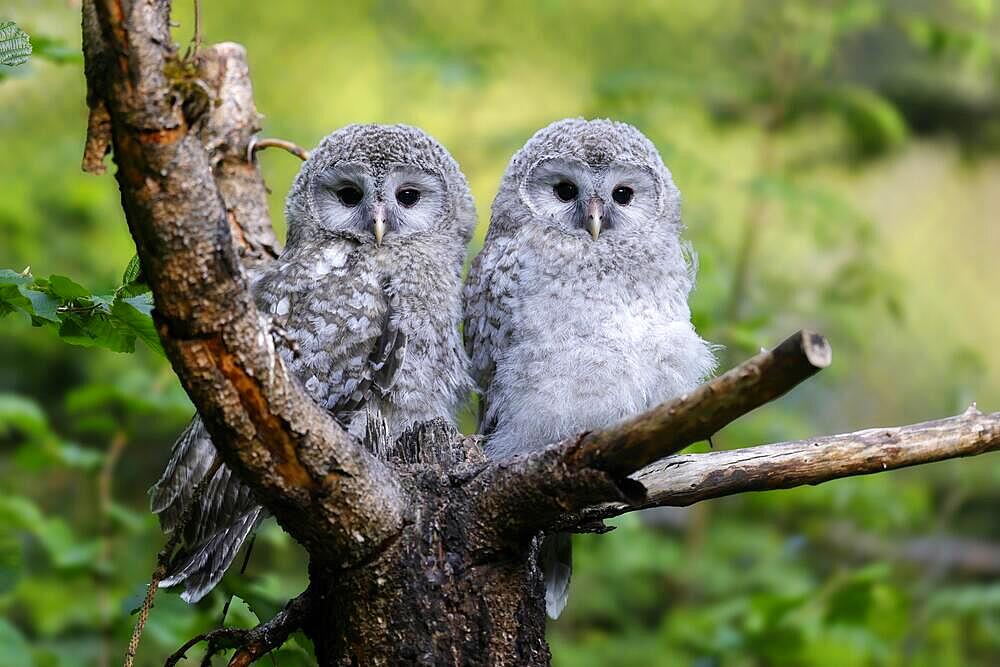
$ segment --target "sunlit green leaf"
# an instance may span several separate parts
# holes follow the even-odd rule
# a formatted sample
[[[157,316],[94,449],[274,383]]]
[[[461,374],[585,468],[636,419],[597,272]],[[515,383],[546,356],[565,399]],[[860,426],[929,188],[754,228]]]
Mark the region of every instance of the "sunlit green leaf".
[[[132,256],[123,273],[121,281],[121,285],[124,286],[130,285],[138,280],[141,272],[141,266],[138,254]]]
[[[43,320],[54,323],[58,323],[57,309],[61,303],[58,299],[47,293],[31,289],[27,287],[22,286],[18,288],[22,295],[30,301],[32,308],[32,314],[36,317]]]

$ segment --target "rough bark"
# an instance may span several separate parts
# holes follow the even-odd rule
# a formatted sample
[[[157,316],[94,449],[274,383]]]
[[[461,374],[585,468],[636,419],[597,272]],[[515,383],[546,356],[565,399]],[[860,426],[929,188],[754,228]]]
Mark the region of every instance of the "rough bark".
[[[469,664],[547,665],[542,588],[535,558],[540,531],[570,528],[600,530],[599,519],[655,504],[685,504],[736,492],[794,486],[1000,448],[1000,415],[972,413],[940,422],[727,452],[662,458],[709,436],[739,416],[781,395],[830,362],[829,345],[817,334],[801,333],[685,396],[612,427],[576,437],[524,458],[495,463],[485,460],[477,436],[463,437],[445,424],[431,421],[403,437],[388,461],[376,460],[309,399],[276,355],[268,321],[256,311],[243,268],[265,262],[279,250],[267,218],[264,184],[250,156],[259,123],[242,48],[227,43],[198,52],[191,61],[179,57],[168,33],[168,0],[84,0],[84,46],[91,118],[84,167],[99,172],[110,139],[125,214],[156,303],[155,319],[171,363],[205,422],[222,457],[310,554],[310,589],[281,616],[246,636],[237,654],[244,665],[272,648],[268,627],[287,634],[300,622],[315,644],[322,665]]]
[[[406,529],[368,567],[351,569],[326,569],[314,559],[310,568],[311,587],[323,593],[306,630],[315,643],[320,665],[476,665],[481,664],[548,665],[549,653],[544,637],[545,622],[542,587],[531,540],[496,549],[475,510],[476,480],[488,466],[476,438],[465,438],[443,421],[428,423],[403,436],[391,457],[413,502]]]
[[[267,189],[260,171],[252,161],[247,159],[256,134],[261,130],[261,116],[256,109],[245,49],[238,43],[221,43],[198,52],[196,58],[198,81],[205,85],[209,106],[201,122],[199,136],[210,157],[214,178],[225,204],[230,230],[244,266],[254,268],[271,260],[280,253],[281,247],[275,236],[268,212]]]

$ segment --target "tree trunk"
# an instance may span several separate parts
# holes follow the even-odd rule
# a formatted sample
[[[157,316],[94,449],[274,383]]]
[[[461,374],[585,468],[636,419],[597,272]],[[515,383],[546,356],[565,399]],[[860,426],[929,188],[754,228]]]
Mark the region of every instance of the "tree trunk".
[[[305,631],[313,642],[321,665],[548,665],[550,656],[544,637],[545,622],[541,576],[533,556],[532,542],[506,545],[502,550],[490,547],[470,509],[475,507],[468,482],[483,468],[484,460],[475,439],[465,438],[443,423],[430,422],[403,437],[393,463],[413,501],[411,513],[398,537],[382,547],[369,564],[345,570],[330,566],[314,556],[310,569],[313,615],[306,622]]]

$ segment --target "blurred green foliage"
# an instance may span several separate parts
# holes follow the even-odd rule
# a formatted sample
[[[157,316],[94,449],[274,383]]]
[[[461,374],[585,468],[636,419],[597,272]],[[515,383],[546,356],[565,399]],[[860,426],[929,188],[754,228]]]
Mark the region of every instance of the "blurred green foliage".
[[[1000,280],[994,264],[1000,247],[1000,25],[993,0],[906,1],[706,0],[697,3],[516,0],[507,3],[380,0],[352,3],[251,3],[217,0],[203,3],[205,40],[245,43],[267,134],[309,145],[348,121],[405,122],[423,126],[450,148],[472,182],[482,219],[469,255],[482,243],[492,194],[509,157],[537,128],[565,115],[608,116],[636,123],[657,143],[685,196],[685,220],[701,261],[693,308],[700,331],[726,346],[726,365],[804,325],[819,328],[833,340],[837,363],[817,379],[718,435],[718,448],[941,417],[978,400],[984,410],[1000,409]],[[0,268],[0,390],[0,666],[110,665],[119,662],[162,538],[147,508],[145,489],[156,479],[191,409],[156,344],[114,183],[78,171],[87,122],[75,0],[10,0],[2,13],[30,34],[35,51],[26,65],[0,68]],[[903,558],[897,545],[962,537],[1000,544],[1000,460],[987,457],[789,491],[756,494],[622,518],[609,535],[579,537],[571,605],[550,631],[556,665],[990,665],[1000,663],[1000,564],[960,569],[936,557]],[[140,647],[139,665],[155,665],[192,635],[225,621],[249,626],[306,585],[303,552],[272,523],[261,532],[245,573],[230,573],[219,590],[194,607],[161,592]],[[298,165],[282,153],[261,156],[279,232],[283,196]],[[299,636],[275,657],[279,665],[309,664],[309,643]],[[193,3],[177,2],[175,39],[184,46],[192,39]],[[876,536],[885,549],[859,548]]]

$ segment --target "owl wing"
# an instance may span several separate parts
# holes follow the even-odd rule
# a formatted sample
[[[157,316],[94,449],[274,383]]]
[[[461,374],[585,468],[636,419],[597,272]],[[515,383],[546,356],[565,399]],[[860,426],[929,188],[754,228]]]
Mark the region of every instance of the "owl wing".
[[[517,278],[518,265],[513,253],[507,253],[509,240],[505,238],[495,238],[488,236],[482,250],[473,262],[464,290],[464,302],[463,334],[466,351],[471,361],[472,374],[480,389],[479,416],[479,431],[486,436],[493,430],[493,424],[485,422],[488,411],[489,391],[496,365],[496,360],[507,346],[512,334],[512,313],[510,305],[510,287]]]
[[[269,313],[287,338],[282,355],[289,369],[302,383],[313,399],[348,427],[364,414],[391,390],[407,350],[407,338],[400,326],[399,305],[395,295],[368,258],[352,252],[354,245],[327,241],[323,246],[303,253],[284,269],[265,276],[257,285],[258,301],[262,311]]]
[[[372,397],[390,391],[406,351],[406,334],[400,329],[394,298],[372,272],[359,272],[348,262],[349,250],[328,244],[325,254],[308,253],[296,260],[274,262],[253,285],[259,310],[270,315],[277,331],[276,346],[291,371],[305,385],[311,396],[347,426],[356,415],[367,415]],[[183,600],[197,602],[215,586],[228,569],[241,546],[268,512],[255,500],[251,489],[223,464],[215,472],[182,536],[181,551],[160,586],[184,585]],[[158,515],[165,534],[178,529],[184,510],[192,503],[195,490],[210,470],[217,453],[201,420],[196,416],[175,443],[167,468],[151,491],[151,510]]]
[[[179,556],[175,559],[160,586],[169,587],[183,582],[185,587],[182,598],[189,602],[197,602],[218,583],[248,536],[267,514],[254,498],[250,488],[240,482],[225,465],[219,466],[203,491],[199,506],[193,509],[193,519],[181,526],[184,511],[194,500],[194,492],[210,471],[216,456],[216,451],[200,418],[195,416],[175,443],[169,463],[160,479],[151,490],[151,510],[159,516],[161,527],[167,535],[182,528]]]

